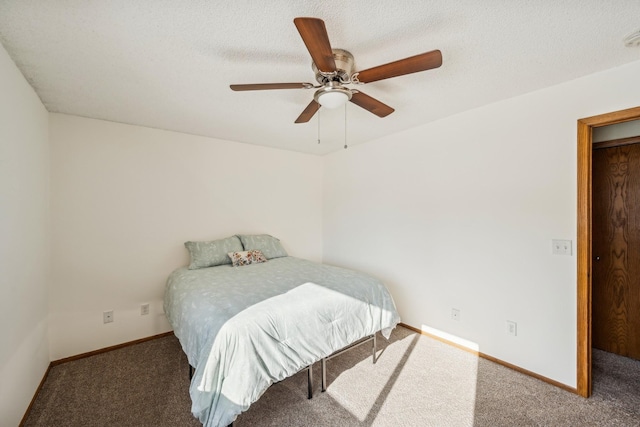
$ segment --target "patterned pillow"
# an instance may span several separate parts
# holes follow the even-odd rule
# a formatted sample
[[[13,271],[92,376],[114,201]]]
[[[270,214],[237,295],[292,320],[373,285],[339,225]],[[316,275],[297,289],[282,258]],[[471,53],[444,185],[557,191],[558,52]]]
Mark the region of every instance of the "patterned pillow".
[[[250,251],[232,252],[228,253],[228,255],[231,260],[234,267],[266,262],[267,260],[266,258],[260,250],[248,250]]]
[[[289,256],[282,246],[279,239],[266,234],[262,234],[260,235],[238,235],[242,243],[244,250],[260,250],[268,260],[269,259]]]

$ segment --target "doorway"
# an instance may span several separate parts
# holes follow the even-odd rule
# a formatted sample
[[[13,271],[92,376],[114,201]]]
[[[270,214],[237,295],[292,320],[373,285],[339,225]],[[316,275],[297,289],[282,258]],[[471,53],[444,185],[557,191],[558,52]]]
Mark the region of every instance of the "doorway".
[[[577,393],[584,397],[590,397],[592,389],[591,367],[592,329],[592,221],[592,132],[594,128],[640,119],[640,107],[628,109],[578,120],[577,169],[578,192],[577,221],[578,225],[577,236],[577,368]]]
[[[595,129],[593,133],[592,172],[592,225],[591,236],[593,256],[592,261],[592,348],[640,360],[640,287],[638,283],[640,276],[640,165],[640,121],[632,121],[621,124]],[[627,127],[634,136],[598,141],[600,132]]]

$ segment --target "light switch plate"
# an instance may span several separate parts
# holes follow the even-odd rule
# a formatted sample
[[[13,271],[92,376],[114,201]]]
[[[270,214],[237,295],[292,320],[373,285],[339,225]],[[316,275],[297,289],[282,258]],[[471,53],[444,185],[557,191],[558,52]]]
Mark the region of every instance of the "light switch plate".
[[[507,321],[507,334],[513,336],[517,336],[517,323],[513,321]]]

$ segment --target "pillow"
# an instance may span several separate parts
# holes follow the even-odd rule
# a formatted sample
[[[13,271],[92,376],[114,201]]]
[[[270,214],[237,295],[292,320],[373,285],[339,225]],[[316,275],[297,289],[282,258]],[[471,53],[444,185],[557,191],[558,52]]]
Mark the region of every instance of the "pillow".
[[[279,239],[266,234],[262,234],[260,235],[238,235],[241,241],[245,251],[248,250],[258,250],[262,252],[267,259],[269,259],[288,256],[287,252],[285,251],[280,242]]]
[[[185,242],[185,247],[189,250],[191,262],[188,268],[191,270],[196,269],[221,265],[227,264],[231,264],[227,255],[229,252],[242,251],[243,249],[241,242],[237,236],[228,237],[228,238],[205,242]]]
[[[228,256],[231,260],[234,267],[266,262],[267,260],[261,251],[257,250],[249,250],[251,251],[232,252],[228,253]]]

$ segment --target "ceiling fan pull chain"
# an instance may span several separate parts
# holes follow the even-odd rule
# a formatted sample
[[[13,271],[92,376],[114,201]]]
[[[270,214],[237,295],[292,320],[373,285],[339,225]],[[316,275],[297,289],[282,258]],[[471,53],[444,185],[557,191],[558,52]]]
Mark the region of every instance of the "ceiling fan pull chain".
[[[347,143],[347,105],[345,102],[344,106],[344,110],[345,114],[344,115],[345,119],[344,126],[344,140],[345,144],[344,145],[344,149],[346,149],[348,148]]]
[[[318,122],[317,137],[317,142],[319,145],[321,141],[320,136],[320,117],[321,113],[319,111],[318,115],[317,124]]]

